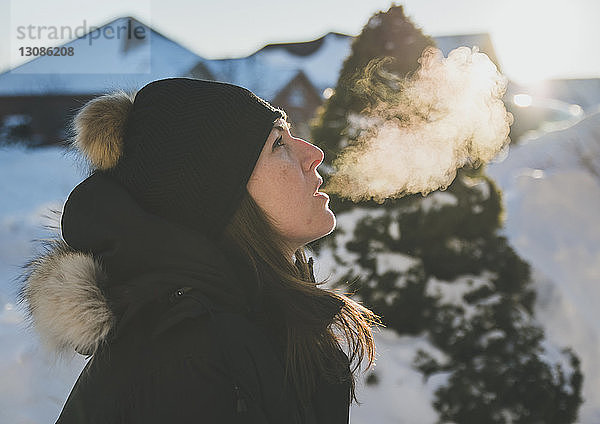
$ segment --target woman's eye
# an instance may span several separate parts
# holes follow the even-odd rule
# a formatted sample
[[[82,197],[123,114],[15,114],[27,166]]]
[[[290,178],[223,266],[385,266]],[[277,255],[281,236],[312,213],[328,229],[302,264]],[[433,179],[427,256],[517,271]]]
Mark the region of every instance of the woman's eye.
[[[284,145],[284,143],[282,143],[282,136],[279,136],[275,141],[273,144],[273,150],[275,150],[275,148],[279,147]]]

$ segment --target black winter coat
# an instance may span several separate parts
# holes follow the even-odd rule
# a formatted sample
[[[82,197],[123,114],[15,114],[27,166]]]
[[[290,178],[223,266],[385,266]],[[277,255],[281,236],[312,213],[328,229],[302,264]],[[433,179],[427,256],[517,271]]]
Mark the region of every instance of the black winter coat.
[[[61,424],[106,423],[301,423],[340,424],[349,422],[349,382],[320,381],[310,404],[300,405],[292,387],[283,380],[283,347],[271,331],[260,293],[256,290],[252,274],[243,260],[208,240],[142,210],[123,188],[105,176],[95,173],[74,189],[65,205],[62,221],[63,240],[54,242],[45,253],[31,263],[23,293],[34,323],[44,340],[59,349],[93,355],[74,386],[57,422]],[[332,317],[340,310],[338,305],[331,312]]]

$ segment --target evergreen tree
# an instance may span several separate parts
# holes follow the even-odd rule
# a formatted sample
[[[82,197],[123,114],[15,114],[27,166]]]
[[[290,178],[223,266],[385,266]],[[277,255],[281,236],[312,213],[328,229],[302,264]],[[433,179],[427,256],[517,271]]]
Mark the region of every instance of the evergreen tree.
[[[385,70],[398,75],[406,75],[417,68],[419,59],[422,52],[426,47],[435,45],[433,39],[422,34],[405,16],[402,6],[392,7],[386,12],[380,12],[371,17],[359,36],[354,41],[351,47],[351,53],[344,61],[336,88],[333,95],[328,99],[320,113],[319,124],[312,128],[312,137],[320,142],[319,146],[324,149],[326,159],[335,157],[351,135],[347,133],[350,126],[348,119],[348,113],[359,113],[370,103],[369,93],[356,93],[356,82],[363,78],[363,71],[374,58],[393,58],[394,60],[386,64]]]
[[[499,233],[502,211],[502,199],[495,185],[478,169],[459,170],[456,180],[444,192],[438,191],[426,197],[415,195],[385,201],[381,206],[371,201],[355,204],[332,195],[331,206],[339,214],[352,209],[362,211],[362,217],[350,228],[342,228],[320,243],[329,243],[340,266],[352,269],[336,284],[349,286],[359,299],[380,315],[387,326],[402,335],[425,334],[434,347],[445,354],[445,361],[436,360],[431,352],[419,351],[414,364],[426,378],[441,372],[449,374],[448,381],[436,391],[434,405],[442,422],[473,423],[570,423],[575,421],[581,401],[582,376],[577,356],[568,349],[561,352],[564,366],[544,359],[544,333],[532,319],[535,294],[531,286],[529,265],[522,261]],[[390,55],[394,60],[382,62],[385,71],[403,77],[415,72],[422,49],[434,43],[405,17],[401,6],[395,6],[372,17],[352,46],[351,56],[344,63],[335,93],[323,107],[313,132],[313,140],[326,151],[326,160],[332,161],[345,145],[353,142],[357,133],[348,119],[349,114],[359,113],[379,95],[358,91],[356,86],[374,60]],[[344,231],[352,234],[343,244],[339,241]],[[312,247],[317,250],[322,246],[316,243]]]

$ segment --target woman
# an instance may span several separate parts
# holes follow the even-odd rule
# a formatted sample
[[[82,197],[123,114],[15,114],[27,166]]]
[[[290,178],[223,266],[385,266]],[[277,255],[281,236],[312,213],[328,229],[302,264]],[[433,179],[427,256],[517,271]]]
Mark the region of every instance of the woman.
[[[133,96],[120,92],[95,98],[83,107],[74,120],[74,144],[91,165],[92,174],[71,192],[61,217],[62,239],[50,243],[45,253],[30,262],[22,297],[43,340],[58,351],[74,351],[92,356],[75,385],[57,422],[62,423],[348,423],[350,402],[354,397],[354,378],[364,357],[373,362],[374,346],[370,327],[378,321],[373,313],[345,296],[318,287],[312,272],[312,258],[307,262],[302,246],[331,232],[336,224],[325,194],[317,193],[321,180],[316,169],[324,158],[321,149],[290,134],[285,113],[237,85],[182,78],[152,81]],[[350,359],[339,345],[344,340]]]

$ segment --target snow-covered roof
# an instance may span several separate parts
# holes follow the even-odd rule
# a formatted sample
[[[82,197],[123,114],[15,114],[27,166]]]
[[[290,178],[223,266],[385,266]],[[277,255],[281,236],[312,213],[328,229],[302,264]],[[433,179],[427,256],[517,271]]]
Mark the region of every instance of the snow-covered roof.
[[[118,28],[128,27],[128,21],[132,27],[143,27],[145,36],[132,42],[126,37],[99,37],[92,40],[90,33],[65,44],[64,47],[73,47],[74,54],[70,56],[41,56],[0,75],[0,96],[54,94],[96,94],[119,88],[127,90],[140,88],[148,82],[158,79],[182,75],[203,58],[132,18],[123,17],[106,24],[101,30],[111,26],[115,34]]]
[[[353,37],[338,33],[331,32],[315,40],[306,42],[271,44],[246,57],[229,59],[207,60],[185,48],[131,17],[121,17],[101,27],[102,32],[108,27],[117,28],[131,26],[144,28],[145,38],[129,46],[127,37],[99,37],[92,40],[91,33],[65,44],[64,47],[73,47],[75,54],[71,56],[41,56],[0,75],[0,95],[85,94],[97,94],[120,88],[127,90],[138,89],[147,83],[157,79],[178,76],[189,76],[192,69],[200,64],[211,73],[214,79],[233,83],[246,87],[262,97],[270,100],[300,72],[304,73],[319,92],[335,86],[344,60],[350,52]],[[481,45],[492,46],[488,34],[469,35],[436,37],[436,41],[444,54],[461,45]]]
[[[271,44],[264,47],[248,57],[240,58],[209,61],[205,62],[212,73],[222,79],[248,88],[260,96],[271,99],[301,70],[308,78],[318,91],[322,93],[327,87],[335,87],[344,59],[349,55],[354,37],[342,34],[330,32],[324,36],[313,41],[294,43]],[[438,46],[446,55],[452,50],[461,46],[479,46],[480,50],[487,53],[493,61],[497,63],[495,52],[489,34],[468,34],[464,35],[433,37]]]
[[[471,48],[477,46],[481,52],[486,53],[490,59],[499,67],[498,59],[489,34],[487,33],[476,33],[474,34],[465,34],[441,36],[433,37],[437,46],[444,54],[446,56],[453,50],[459,47],[464,46]]]
[[[322,92],[326,88],[335,86],[342,65],[345,58],[350,52],[351,36],[335,33],[329,33],[319,39],[303,43],[269,44],[248,57],[241,58],[206,61],[209,70],[220,79],[244,86],[262,97],[273,99],[278,92],[301,71],[305,74],[318,91]]]
[[[192,69],[200,64],[211,73],[214,79],[234,83],[245,87],[270,100],[302,70],[319,91],[335,84],[344,59],[349,54],[352,37],[336,33],[330,33],[316,40],[302,43],[271,44],[244,58],[207,60],[169,39],[133,18],[123,16],[101,27],[101,31],[108,27],[116,28],[130,25],[144,28],[146,36],[142,42],[128,48],[127,39],[99,37],[91,41],[90,33],[65,44],[66,48],[73,47],[75,54],[71,56],[41,56],[0,75],[0,96],[59,94],[97,94],[120,88],[127,90],[138,89],[147,83],[156,79],[179,76],[189,76]]]

